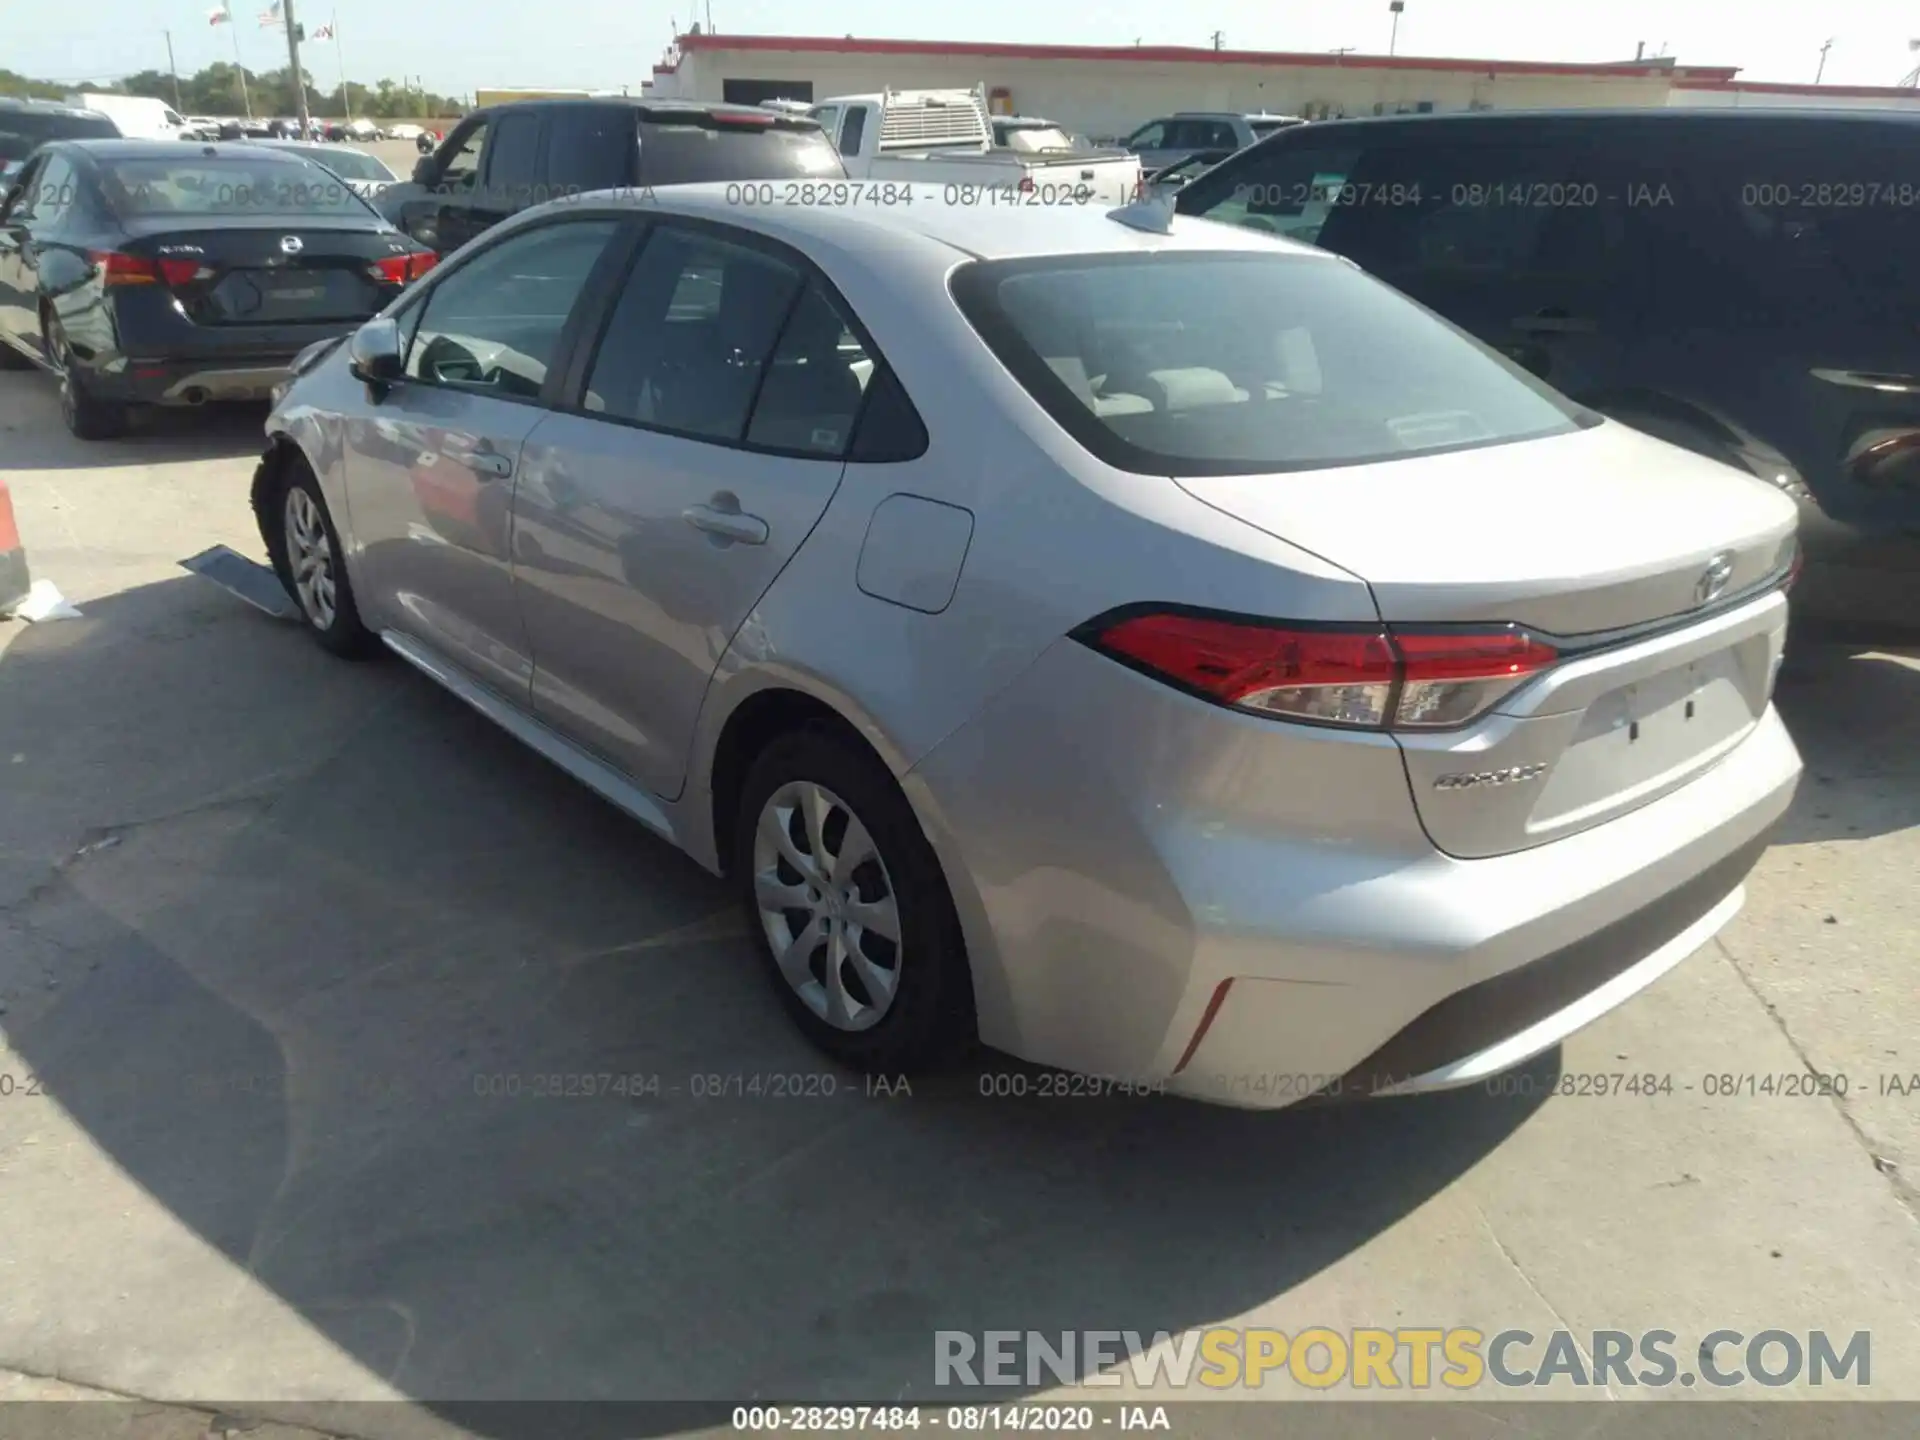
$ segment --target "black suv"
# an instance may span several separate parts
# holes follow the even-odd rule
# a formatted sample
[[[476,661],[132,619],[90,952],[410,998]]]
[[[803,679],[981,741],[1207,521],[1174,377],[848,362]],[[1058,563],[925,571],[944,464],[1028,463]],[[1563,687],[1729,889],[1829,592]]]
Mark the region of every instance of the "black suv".
[[[23,165],[27,157],[43,143],[58,139],[118,138],[121,132],[110,118],[98,112],[42,101],[0,96],[0,191]]]
[[[1504,112],[1327,122],[1284,130],[1197,178],[1178,195],[1177,211],[1293,237],[1345,255],[1595,410],[1780,485],[1802,501],[1807,570],[1795,600],[1802,613],[1920,626],[1920,121],[1901,115],[1838,112],[1588,111],[1543,113]],[[1543,476],[1539,504],[1553,505],[1551,476]]]
[[[814,120],[753,107],[610,98],[517,101],[472,112],[416,167],[411,184],[392,187],[374,202],[391,223],[437,251],[450,252],[514,213],[549,200],[599,190],[716,181],[772,181],[846,178],[840,156]]]

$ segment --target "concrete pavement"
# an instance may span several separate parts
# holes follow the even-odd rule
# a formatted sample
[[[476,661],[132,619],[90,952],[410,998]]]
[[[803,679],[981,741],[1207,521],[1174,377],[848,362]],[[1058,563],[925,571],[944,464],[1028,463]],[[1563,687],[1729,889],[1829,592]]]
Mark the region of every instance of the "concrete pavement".
[[[1017,1067],[999,1058],[905,1096],[876,1096],[824,1067],[787,1026],[715,882],[418,677],[393,664],[347,665],[176,566],[215,542],[259,553],[245,499],[260,417],[185,416],[123,443],[69,442],[41,377],[0,375],[0,458],[35,569],[83,607],[84,619],[0,632],[0,1193],[0,1366],[121,1394],[274,1411],[304,1401],[405,1400],[358,1414],[383,1437],[444,1432],[457,1400],[931,1398],[933,1330],[1461,1325],[1482,1329],[1871,1330],[1875,1398],[1920,1398],[1920,1096],[1892,1092],[1883,1078],[1920,1072],[1920,753],[1920,658],[1798,641],[1781,696],[1812,770],[1787,830],[1751,882],[1749,906],[1720,942],[1567,1046],[1559,1072],[1670,1074],[1672,1095],[1450,1096],[1261,1117],[1161,1101],[984,1099],[981,1075]],[[1847,1096],[1708,1095],[1707,1075],[1794,1075],[1809,1065],[1849,1077]],[[712,1097],[727,1076],[817,1076],[810,1098]]]

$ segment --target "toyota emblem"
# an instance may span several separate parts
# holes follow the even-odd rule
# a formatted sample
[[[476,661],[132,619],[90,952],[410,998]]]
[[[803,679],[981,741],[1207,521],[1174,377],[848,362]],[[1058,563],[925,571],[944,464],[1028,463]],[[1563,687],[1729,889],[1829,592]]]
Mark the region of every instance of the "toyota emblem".
[[[1734,558],[1731,552],[1723,552],[1714,556],[1696,583],[1694,593],[1695,605],[1706,605],[1718,598],[1725,591],[1734,571]]]
[[[283,253],[290,255],[298,254],[303,248],[303,242],[300,237],[293,235],[281,237],[280,248]]]

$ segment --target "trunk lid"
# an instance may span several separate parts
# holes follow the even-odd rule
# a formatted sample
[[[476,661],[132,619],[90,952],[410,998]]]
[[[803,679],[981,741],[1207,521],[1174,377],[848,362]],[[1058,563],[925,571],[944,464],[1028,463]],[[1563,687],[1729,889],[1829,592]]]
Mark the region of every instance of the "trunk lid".
[[[1611,423],[1561,437],[1304,474],[1186,478],[1177,483],[1200,500],[1354,572],[1369,584],[1388,628],[1518,624],[1559,650],[1560,661],[1459,730],[1397,732],[1415,805],[1435,845],[1468,859],[1522,850],[1597,825],[1681,787],[1741,742],[1766,713],[1784,644],[1786,604],[1775,581],[1793,562],[1797,513],[1789,498],[1750,476]]]
[[[418,249],[398,233],[380,228],[370,215],[368,225],[348,226],[303,222],[297,217],[223,217],[217,227],[185,228],[163,217],[129,222],[122,253],[172,265],[168,284],[187,319],[208,326],[252,326],[355,321],[374,315],[403,287],[377,277],[371,267]]]

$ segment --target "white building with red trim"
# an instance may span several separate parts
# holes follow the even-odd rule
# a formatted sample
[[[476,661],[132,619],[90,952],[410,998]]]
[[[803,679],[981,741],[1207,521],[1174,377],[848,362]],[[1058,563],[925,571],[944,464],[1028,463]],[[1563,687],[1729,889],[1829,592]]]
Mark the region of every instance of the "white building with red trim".
[[[681,35],[644,88],[654,96],[751,103],[779,97],[809,101],[894,88],[986,87],[996,112],[1045,116],[1096,138],[1123,136],[1151,118],[1180,110],[1257,111],[1310,116],[1527,108],[1819,104],[1920,107],[1920,96],[1913,90],[1765,85],[1737,81],[1737,68],[1680,65],[1668,58],[1589,64],[1346,54],[1265,52],[1157,46],[1077,46],[699,33]]]

